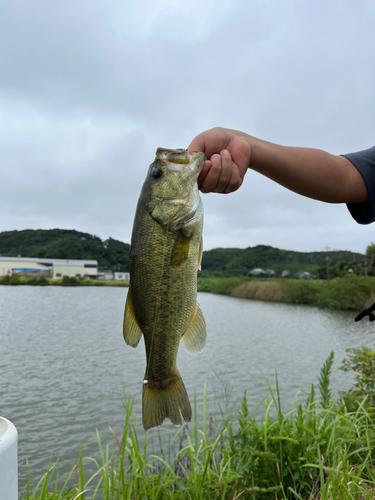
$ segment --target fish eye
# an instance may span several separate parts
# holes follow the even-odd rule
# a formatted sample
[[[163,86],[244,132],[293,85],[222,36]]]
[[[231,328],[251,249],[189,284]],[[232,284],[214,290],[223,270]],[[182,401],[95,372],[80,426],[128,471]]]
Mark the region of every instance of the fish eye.
[[[153,169],[151,173],[151,175],[155,178],[160,178],[162,175],[162,171],[159,169]]]

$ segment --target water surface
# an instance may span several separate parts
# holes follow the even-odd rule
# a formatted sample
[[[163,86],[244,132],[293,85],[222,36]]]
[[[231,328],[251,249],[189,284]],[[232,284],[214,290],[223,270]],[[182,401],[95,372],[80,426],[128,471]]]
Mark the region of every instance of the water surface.
[[[19,433],[19,467],[20,491],[24,492],[27,474],[26,459],[35,482],[47,469],[49,460],[60,457],[59,470],[64,476],[78,457],[78,441],[81,440],[84,455],[98,458],[95,430],[99,429],[103,442],[113,442],[108,426],[121,436],[124,420],[123,387],[134,403],[134,419],[141,416],[141,394],[145,363],[143,340],[136,350],[126,346],[122,337],[122,320],[127,289],[104,287],[60,287],[0,286],[0,414],[15,423]],[[375,326],[366,321],[354,323],[354,313],[326,311],[311,307],[269,303],[199,293],[199,301],[207,322],[208,338],[205,350],[197,356],[188,355],[181,346],[178,357],[178,366],[191,399],[196,388],[198,408],[202,407],[203,387],[207,383],[207,412],[215,416],[220,414],[219,405],[232,409],[246,390],[250,407],[254,409],[267,393],[267,386],[260,370],[273,383],[277,371],[284,407],[291,402],[297,391],[309,390],[311,383],[316,381],[321,366],[333,349],[336,359],[332,376],[332,386],[337,390],[349,389],[352,379],[351,375],[338,370],[347,348],[373,344]],[[160,440],[166,445],[177,430],[167,421],[160,430]],[[159,447],[157,432],[154,447]],[[139,433],[141,440],[144,433],[141,427]]]

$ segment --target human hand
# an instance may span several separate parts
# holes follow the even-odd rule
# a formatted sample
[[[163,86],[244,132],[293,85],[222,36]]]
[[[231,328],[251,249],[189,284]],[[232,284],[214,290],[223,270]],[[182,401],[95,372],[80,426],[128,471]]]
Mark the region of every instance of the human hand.
[[[198,185],[200,190],[205,193],[214,192],[227,194],[237,190],[242,184],[244,176],[250,163],[251,151],[250,143],[246,138],[246,134],[233,130],[222,128],[213,128],[196,136],[191,143],[188,148],[190,154],[200,151],[205,153],[208,158],[198,180]]]

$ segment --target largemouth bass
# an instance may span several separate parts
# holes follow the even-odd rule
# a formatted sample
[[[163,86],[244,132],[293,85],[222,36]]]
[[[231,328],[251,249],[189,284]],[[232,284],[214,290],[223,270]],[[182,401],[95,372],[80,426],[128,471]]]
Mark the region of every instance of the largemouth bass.
[[[137,347],[143,333],[146,352],[146,369],[143,384],[142,413],[143,425],[146,430],[161,425],[165,418],[169,418],[175,425],[181,425],[183,420],[190,421],[192,412],[188,396],[176,365],[177,352],[181,338],[187,351],[194,353],[201,351],[206,343],[206,327],[204,317],[197,303],[197,272],[200,267],[202,251],[203,205],[199,195],[197,180],[206,158],[202,152],[191,156],[187,150],[157,148],[155,161],[150,166],[138,201],[133,228],[130,251],[130,282],[125,309],[124,324],[124,337],[126,344]]]

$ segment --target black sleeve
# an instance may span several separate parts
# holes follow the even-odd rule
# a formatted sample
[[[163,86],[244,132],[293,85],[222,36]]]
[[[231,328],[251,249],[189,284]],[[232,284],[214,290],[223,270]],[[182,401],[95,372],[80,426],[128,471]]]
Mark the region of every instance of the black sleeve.
[[[346,157],[357,169],[363,178],[367,188],[369,201],[358,203],[348,203],[347,206],[353,218],[360,224],[367,224],[372,223],[375,219],[375,145],[374,147],[358,152],[341,155]]]

